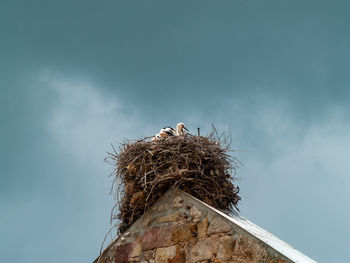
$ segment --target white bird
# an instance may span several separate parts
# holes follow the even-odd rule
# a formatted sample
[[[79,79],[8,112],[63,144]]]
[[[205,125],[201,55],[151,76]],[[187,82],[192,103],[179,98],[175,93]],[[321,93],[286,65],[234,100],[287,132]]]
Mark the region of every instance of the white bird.
[[[188,129],[186,128],[184,123],[178,123],[176,128],[177,136],[181,135],[185,135],[187,130],[188,133]]]
[[[171,127],[167,126],[163,128],[162,128],[159,133],[159,134],[161,138],[165,138],[175,136],[177,136],[177,133],[175,129]]]
[[[184,123],[178,123],[176,127],[176,131],[174,128],[167,126],[160,130],[159,134],[158,134],[155,136],[159,135],[161,138],[165,138],[173,136],[178,136],[186,134],[186,130],[187,131],[189,130],[185,127]]]
[[[154,141],[158,141],[162,139],[159,133],[155,135],[155,136],[152,140]]]

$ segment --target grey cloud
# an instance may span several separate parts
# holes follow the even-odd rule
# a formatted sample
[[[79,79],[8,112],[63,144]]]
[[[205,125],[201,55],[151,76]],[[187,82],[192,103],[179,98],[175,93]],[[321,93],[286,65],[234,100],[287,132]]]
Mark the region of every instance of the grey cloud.
[[[46,248],[46,256],[55,256],[51,261],[90,261],[96,255],[102,238],[108,227],[108,214],[112,200],[108,194],[110,168],[102,160],[111,143],[118,143],[125,137],[131,139],[156,133],[162,126],[183,121],[194,131],[200,126],[203,133],[209,132],[211,122],[221,130],[232,129],[233,147],[243,151],[236,153],[245,165],[239,172],[243,201],[241,205],[242,214],[321,262],[345,258],[346,225],[349,218],[346,194],[350,191],[347,176],[349,94],[349,33],[349,3],[345,1],[292,1],[223,1],[215,4],[211,1],[186,1],[173,3],[161,1],[131,2],[62,1],[58,2],[36,1],[1,1],[0,6],[1,55],[0,138],[0,160],[1,164],[0,205],[6,216],[1,215],[1,236],[10,241],[0,248],[4,258],[12,258],[19,241],[25,237],[27,242],[17,252],[18,260],[39,252],[39,245]],[[328,248],[339,239],[332,252]],[[327,237],[319,238],[321,228]],[[84,244],[76,245],[77,240],[86,240]],[[23,212],[28,220],[23,222]]]
[[[173,99],[180,100],[185,104],[192,102],[199,104],[222,99],[222,94],[241,95],[264,92],[268,96],[286,96],[304,108],[304,114],[312,114],[316,111],[321,111],[327,102],[336,100],[345,103],[343,94],[349,95],[343,83],[348,81],[348,76],[344,70],[349,56],[347,49],[349,38],[347,33],[348,17],[345,12],[347,3],[339,1],[334,3],[331,8],[327,6],[327,2],[318,1],[317,6],[303,2],[283,3],[273,1],[268,5],[255,2],[227,2],[213,6],[209,1],[192,2],[185,5],[159,2],[133,4],[124,2],[97,5],[90,0],[81,5],[79,1],[72,3],[62,2],[53,5],[42,1],[37,1],[30,4],[7,4],[6,18],[12,22],[12,30],[8,32],[9,42],[7,48],[18,53],[16,58],[22,57],[23,63],[31,65],[35,62],[53,67],[67,75],[74,73],[86,75],[110,89],[118,90],[118,94],[138,103],[151,112],[155,112],[149,101],[156,99],[159,106],[176,105],[167,96],[169,90],[173,91]],[[18,20],[18,16],[22,16],[24,21]]]
[[[350,127],[345,112],[338,108],[329,111],[324,123],[305,125],[291,118],[281,110],[275,108],[263,112],[251,121],[256,123],[254,131],[245,131],[256,135],[263,143],[249,142],[244,135],[235,137],[234,141],[244,142],[249,150],[236,153],[246,165],[240,170],[239,175],[242,179],[240,183],[243,196],[242,207],[242,214],[261,225],[291,244],[320,262],[330,262],[335,254],[343,254],[346,248],[342,246],[335,247],[332,245],[336,235],[339,240],[343,240],[344,225],[350,218],[346,194],[349,190],[350,183],[347,177],[349,166],[348,162],[350,137],[349,132]],[[326,248],[332,247],[332,253]],[[339,207],[343,208],[340,212]]]

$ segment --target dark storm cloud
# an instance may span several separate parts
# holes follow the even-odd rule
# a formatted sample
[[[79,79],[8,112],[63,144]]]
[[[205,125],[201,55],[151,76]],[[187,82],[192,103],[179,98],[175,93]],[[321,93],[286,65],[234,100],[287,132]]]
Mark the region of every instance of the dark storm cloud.
[[[69,75],[81,74],[103,84],[152,111],[148,101],[157,99],[157,103],[164,107],[166,101],[174,106],[174,102],[168,99],[167,94],[171,90],[175,99],[181,100],[185,103],[195,102],[201,104],[221,99],[223,94],[239,96],[249,93],[265,93],[266,97],[285,96],[302,106],[305,111],[323,110],[325,101],[339,100],[344,103],[344,93],[349,94],[343,83],[349,81],[349,77],[344,67],[349,61],[349,54],[348,50],[349,38],[347,31],[349,20],[346,10],[346,4],[337,1],[330,6],[327,1],[309,2],[291,2],[271,1],[264,3],[253,1],[223,1],[214,5],[211,1],[196,1],[180,3],[157,1],[138,2],[92,1],[61,1],[56,3],[44,1],[32,1],[20,3],[9,2],[3,10],[5,17],[5,41],[2,45],[9,49],[9,55],[25,65],[50,66]]]
[[[0,6],[0,71],[1,165],[0,204],[3,212],[0,217],[1,255],[8,260],[16,253],[18,261],[39,258],[49,262],[90,261],[97,255],[100,243],[108,227],[108,216],[111,201],[107,194],[110,181],[103,176],[111,171],[102,161],[111,142],[117,144],[124,138],[134,138],[155,133],[164,125],[184,121],[193,132],[199,126],[205,134],[213,122],[221,130],[232,129],[233,147],[240,150],[237,154],[246,166],[239,171],[243,199],[241,209],[243,214],[320,262],[345,259],[347,230],[342,228],[350,219],[346,195],[350,184],[347,177],[350,140],[348,113],[349,89],[349,3],[344,1],[184,1],[1,1]],[[325,191],[331,198],[324,197]]]

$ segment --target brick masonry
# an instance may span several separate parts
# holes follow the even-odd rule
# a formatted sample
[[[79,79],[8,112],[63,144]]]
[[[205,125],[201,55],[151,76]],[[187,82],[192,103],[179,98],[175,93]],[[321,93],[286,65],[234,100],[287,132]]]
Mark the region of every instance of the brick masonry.
[[[111,244],[95,262],[108,263],[124,263],[128,262],[151,263],[179,263],[183,262],[196,263],[208,263],[212,262],[219,263],[253,263],[257,262],[272,263],[286,263],[292,262],[284,256],[217,213],[199,202],[187,194],[180,191],[169,191],[152,207],[127,230],[124,234]]]

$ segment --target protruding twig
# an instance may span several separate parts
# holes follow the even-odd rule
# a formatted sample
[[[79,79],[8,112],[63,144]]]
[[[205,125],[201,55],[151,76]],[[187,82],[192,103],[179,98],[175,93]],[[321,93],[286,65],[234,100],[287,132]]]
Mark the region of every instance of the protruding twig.
[[[158,141],[151,141],[145,138],[137,141],[126,141],[120,145],[118,153],[112,145],[112,151],[108,153],[107,161],[114,166],[113,172],[114,178],[111,189],[116,199],[116,204],[111,213],[111,222],[120,222],[116,225],[118,234],[122,233],[167,191],[174,187],[182,190],[218,209],[238,209],[236,204],[240,201],[239,189],[234,183],[236,170],[241,164],[231,153],[230,147],[231,137],[225,133],[220,134],[214,126],[209,136],[200,136],[200,128],[196,128],[198,136],[188,134],[184,136],[177,136]]]

